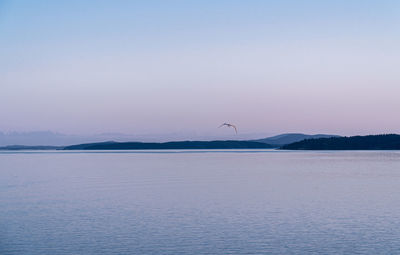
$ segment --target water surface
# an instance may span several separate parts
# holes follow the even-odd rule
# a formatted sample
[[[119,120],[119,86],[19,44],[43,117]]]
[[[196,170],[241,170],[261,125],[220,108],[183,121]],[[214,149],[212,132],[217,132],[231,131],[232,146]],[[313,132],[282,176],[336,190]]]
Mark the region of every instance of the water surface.
[[[313,253],[332,254],[349,253],[372,254],[400,254],[400,152],[394,151],[299,152],[264,150],[248,150],[236,151],[126,151],[66,152],[60,151],[32,152],[0,152],[0,254],[221,254],[296,254]]]

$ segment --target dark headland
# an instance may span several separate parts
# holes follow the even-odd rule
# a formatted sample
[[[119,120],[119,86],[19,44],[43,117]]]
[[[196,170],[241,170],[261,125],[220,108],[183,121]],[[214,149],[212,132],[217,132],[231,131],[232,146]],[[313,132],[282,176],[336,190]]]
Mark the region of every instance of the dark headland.
[[[281,149],[288,150],[400,150],[400,135],[394,134],[384,134],[382,135],[354,136],[350,137],[335,137],[327,138],[311,139],[307,139],[297,142],[285,145],[281,147]]]

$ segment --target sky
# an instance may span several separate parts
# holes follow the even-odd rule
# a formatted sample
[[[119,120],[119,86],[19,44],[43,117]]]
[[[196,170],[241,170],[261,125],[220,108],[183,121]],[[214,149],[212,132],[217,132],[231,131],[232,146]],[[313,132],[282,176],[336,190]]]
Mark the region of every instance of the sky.
[[[234,131],[228,128],[217,128],[223,121],[236,124],[240,133],[276,134],[289,132],[326,133],[344,135],[390,133],[400,133],[400,71],[400,1],[339,0],[333,1],[237,1],[233,0],[209,1],[22,1],[0,0],[0,132],[49,130],[69,134],[89,134],[115,132],[131,134],[148,134],[191,133],[218,136]]]

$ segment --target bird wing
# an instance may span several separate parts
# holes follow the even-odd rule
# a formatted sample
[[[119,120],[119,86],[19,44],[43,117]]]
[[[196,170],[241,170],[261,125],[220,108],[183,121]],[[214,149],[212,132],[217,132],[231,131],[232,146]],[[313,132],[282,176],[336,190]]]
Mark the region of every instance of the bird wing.
[[[237,135],[237,130],[236,126],[231,124],[231,125],[235,130],[235,131]]]
[[[222,127],[226,125],[226,123],[223,124],[218,127],[218,128]]]

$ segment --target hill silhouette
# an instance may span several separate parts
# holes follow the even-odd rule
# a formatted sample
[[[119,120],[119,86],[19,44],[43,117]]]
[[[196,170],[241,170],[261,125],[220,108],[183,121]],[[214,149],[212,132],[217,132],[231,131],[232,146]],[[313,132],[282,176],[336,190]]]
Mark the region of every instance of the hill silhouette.
[[[354,136],[350,137],[333,137],[329,138],[309,139],[282,146],[281,149],[290,150],[400,150],[400,135],[394,134],[384,134],[382,135]]]
[[[65,147],[64,150],[143,150],[166,149],[264,149],[273,148],[274,146],[264,143],[257,142],[251,141],[239,141],[229,140],[227,141],[182,141],[159,143],[126,142],[112,142],[96,143],[82,144],[70,146]]]

